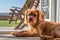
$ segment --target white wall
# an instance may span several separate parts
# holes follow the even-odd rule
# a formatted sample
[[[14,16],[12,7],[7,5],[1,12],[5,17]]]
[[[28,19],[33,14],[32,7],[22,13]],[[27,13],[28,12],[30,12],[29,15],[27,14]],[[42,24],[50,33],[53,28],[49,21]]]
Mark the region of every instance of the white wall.
[[[57,22],[56,21],[56,0],[51,0],[51,21]]]
[[[60,22],[60,0],[57,0],[57,11],[56,15],[58,16],[56,16],[57,20],[56,18],[57,22]]]

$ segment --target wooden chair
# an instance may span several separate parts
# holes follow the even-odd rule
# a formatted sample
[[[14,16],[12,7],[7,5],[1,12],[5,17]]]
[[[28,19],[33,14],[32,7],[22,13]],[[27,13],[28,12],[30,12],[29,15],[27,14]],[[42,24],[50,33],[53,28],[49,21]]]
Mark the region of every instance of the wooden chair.
[[[8,14],[11,14],[10,21],[9,19],[9,24],[11,24],[11,20],[12,22],[14,20],[15,22],[16,23],[19,18],[20,20],[19,14],[15,11],[18,9],[14,8],[16,9],[10,9],[11,12]],[[15,14],[16,18],[15,21],[14,18],[13,20]]]
[[[15,9],[10,9],[11,13],[10,12],[11,16],[9,22],[10,25],[11,23],[11,22],[13,19],[14,14],[16,16],[17,16],[17,12],[16,14]],[[15,23],[16,23],[16,22],[15,21]]]
[[[17,11],[20,16],[20,18],[21,22],[14,28],[17,29],[21,29],[25,27],[24,20],[25,19],[21,17],[24,16],[24,12],[29,8],[34,8],[34,9],[38,7],[40,0],[26,0],[26,1],[22,9],[21,10],[17,10]]]

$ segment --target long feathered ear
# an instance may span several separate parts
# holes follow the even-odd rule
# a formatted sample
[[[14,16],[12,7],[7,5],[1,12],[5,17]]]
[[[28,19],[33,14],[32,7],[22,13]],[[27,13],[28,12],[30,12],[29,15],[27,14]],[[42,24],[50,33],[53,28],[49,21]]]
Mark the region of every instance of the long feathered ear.
[[[44,21],[45,17],[43,12],[40,10],[36,9],[37,13],[38,13],[39,21]]]
[[[24,23],[27,24],[27,10],[24,14]]]
[[[24,23],[27,24],[28,23],[27,16],[28,13],[30,9],[28,9],[25,11],[24,18]]]

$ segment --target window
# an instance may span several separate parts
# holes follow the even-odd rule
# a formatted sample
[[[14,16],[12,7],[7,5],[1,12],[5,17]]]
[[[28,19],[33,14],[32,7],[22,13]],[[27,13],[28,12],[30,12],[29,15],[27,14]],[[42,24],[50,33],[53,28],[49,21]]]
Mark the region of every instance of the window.
[[[51,0],[41,0],[40,3],[41,9],[44,13],[46,18],[46,20],[51,21]]]

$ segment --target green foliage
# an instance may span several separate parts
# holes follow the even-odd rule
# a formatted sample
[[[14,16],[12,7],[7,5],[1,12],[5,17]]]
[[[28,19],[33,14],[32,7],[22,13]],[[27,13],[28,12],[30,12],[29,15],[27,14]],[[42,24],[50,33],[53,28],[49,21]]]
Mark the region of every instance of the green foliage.
[[[8,20],[0,20],[0,27],[10,27],[8,26],[13,27],[17,27],[15,26],[19,23],[19,19],[16,24],[15,21],[12,21],[10,25]]]

